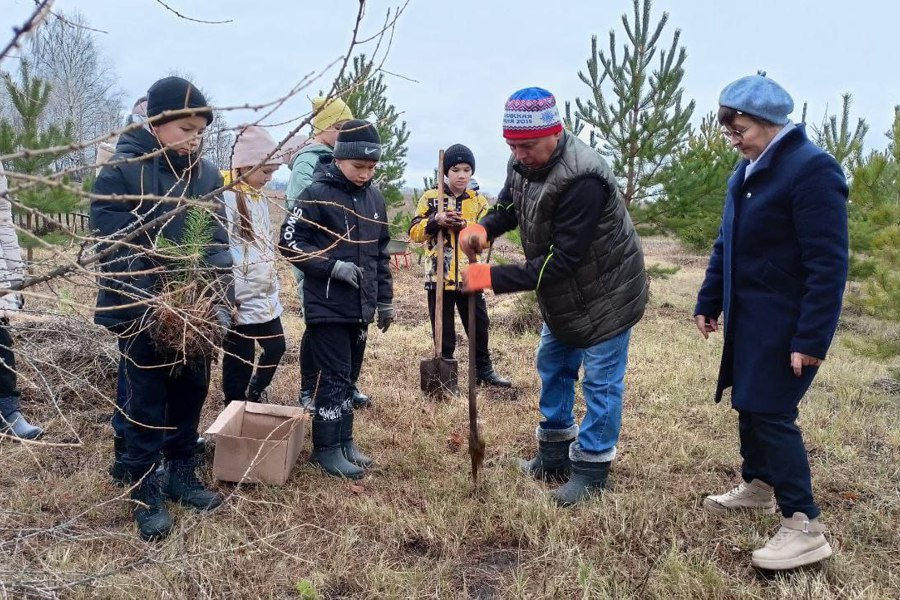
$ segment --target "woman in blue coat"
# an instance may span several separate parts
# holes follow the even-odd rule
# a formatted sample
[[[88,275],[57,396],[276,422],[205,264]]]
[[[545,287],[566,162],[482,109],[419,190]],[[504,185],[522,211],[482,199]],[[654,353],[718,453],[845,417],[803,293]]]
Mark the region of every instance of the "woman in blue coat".
[[[704,337],[719,330],[719,315],[724,317],[724,346],[715,401],[719,401],[725,388],[732,387],[732,406],[738,411],[743,483],[725,494],[706,497],[704,507],[718,514],[740,509],[774,513],[777,501],[783,516],[781,529],[764,547],[752,553],[752,565],[765,569],[789,569],[820,561],[832,554],[812,493],[808,456],[796,421],[800,401],[823,362],[837,326],[848,269],[847,182],[838,161],[807,139],[804,127],[787,119],[794,106],[789,93],[763,74],[738,79],[722,91],[718,116],[723,132],[743,158],[729,180],[721,228],[712,253],[694,313],[698,329]]]

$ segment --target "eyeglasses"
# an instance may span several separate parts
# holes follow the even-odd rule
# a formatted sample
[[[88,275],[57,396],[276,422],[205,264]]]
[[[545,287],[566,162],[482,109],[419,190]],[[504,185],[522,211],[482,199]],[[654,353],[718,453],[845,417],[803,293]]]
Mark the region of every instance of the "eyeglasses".
[[[721,132],[729,141],[742,141],[744,134],[753,126],[752,124],[740,130],[734,130],[722,127]]]

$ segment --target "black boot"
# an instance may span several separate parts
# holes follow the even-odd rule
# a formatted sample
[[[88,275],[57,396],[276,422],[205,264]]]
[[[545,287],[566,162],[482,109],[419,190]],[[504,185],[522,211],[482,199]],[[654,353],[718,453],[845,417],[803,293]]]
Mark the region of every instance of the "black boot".
[[[137,503],[133,511],[133,516],[137,524],[140,537],[145,541],[157,540],[166,537],[170,532],[173,526],[173,522],[165,504],[160,485],[160,480],[154,466],[139,474],[129,473],[128,478],[144,476],[140,483],[131,493],[131,498]]]
[[[165,465],[163,491],[166,497],[172,500],[199,510],[213,510],[222,503],[222,497],[204,486],[196,476],[196,459],[192,456],[188,458],[168,460]]]
[[[343,452],[340,441],[341,437],[342,419],[332,420],[327,421],[314,419],[312,425],[313,451],[309,461],[322,468],[329,475],[351,479],[360,479],[365,471],[360,467],[348,461]]]
[[[205,438],[201,436],[198,436],[194,448],[194,454],[201,455],[205,453],[206,449],[207,442]]]
[[[569,477],[571,466],[569,455],[570,444],[574,441],[577,434],[577,425],[563,430],[537,428],[536,433],[538,440],[538,453],[531,461],[520,460],[520,467],[523,473],[539,480],[563,482]]]
[[[248,401],[253,402],[260,402],[264,403],[267,402],[267,394],[265,388],[260,389],[257,385],[257,379],[254,375],[249,384],[245,394]]]
[[[122,459],[125,453],[125,438],[120,436],[114,436],[114,462],[108,471],[115,485],[120,486],[130,485],[131,481],[131,474],[122,462]]]
[[[483,369],[479,370],[477,377],[477,384],[504,388],[511,388],[512,386],[511,382],[498,374],[491,366]]]
[[[247,401],[257,403],[263,403],[267,402],[267,395],[266,390],[257,390],[252,387],[249,387],[246,392]]]
[[[611,462],[600,462],[572,461],[571,466],[572,471],[569,480],[562,486],[550,492],[551,497],[563,506],[570,506],[582,501],[593,495],[598,494],[605,488]]]
[[[350,398],[353,408],[356,409],[368,408],[372,406],[372,402],[370,398],[361,392],[360,392],[355,383],[351,385],[349,390],[350,394]]]
[[[355,444],[353,439],[354,417],[353,411],[342,415],[341,436],[341,447],[344,455],[347,460],[355,465],[364,469],[368,468],[373,464],[373,460],[362,452]]]

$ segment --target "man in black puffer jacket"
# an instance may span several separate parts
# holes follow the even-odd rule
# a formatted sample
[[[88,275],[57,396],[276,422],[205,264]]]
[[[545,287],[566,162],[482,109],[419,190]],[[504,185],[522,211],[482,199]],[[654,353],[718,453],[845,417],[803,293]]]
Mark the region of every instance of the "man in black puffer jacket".
[[[124,429],[124,449],[116,449],[128,480],[141,482],[131,494],[138,501],[134,513],[142,539],[165,537],[173,526],[162,495],[201,510],[214,509],[222,500],[196,479],[194,456],[200,412],[209,387],[210,359],[197,358],[185,365],[172,353],[156,346],[148,333],[149,303],[162,293],[165,260],[155,251],[161,238],[177,244],[183,240],[188,212],[183,205],[190,198],[203,197],[221,186],[222,180],[214,165],[198,157],[201,136],[212,119],[212,112],[203,96],[190,82],[172,76],[156,82],[148,92],[148,125],[123,134],[117,143],[116,154],[102,168],[94,184],[90,209],[93,232],[107,243],[101,251],[111,247],[118,250],[101,262],[102,276],[94,321],[119,335],[119,346],[125,362],[126,423]],[[233,301],[232,263],[222,204],[212,222],[211,241],[205,249],[205,263],[214,275],[215,314],[220,327],[228,329]],[[171,212],[170,218],[135,236],[134,231]],[[160,481],[156,469],[162,452],[166,459],[164,482]]]
[[[389,236],[384,197],[371,180],[381,153],[380,139],[373,125],[364,120],[351,120],[342,125],[334,150],[334,161],[317,171],[312,184],[303,191],[283,224],[280,244],[282,253],[304,273],[304,311],[308,336],[307,348],[314,368],[315,409],[312,432],[314,450],[311,460],[328,474],[357,479],[372,462],[353,443],[353,407],[349,394],[354,360],[365,346],[368,326],[377,315],[377,327],[384,333],[393,320],[392,284],[387,247]]]
[[[604,488],[620,431],[625,372],[631,328],[641,319],[647,299],[648,285],[640,243],[609,166],[594,150],[563,129],[553,95],[542,88],[528,88],[514,93],[507,103],[504,119],[504,136],[512,152],[506,182],[493,211],[460,234],[460,246],[470,253],[479,252],[492,239],[519,226],[526,263],[495,267],[475,263],[462,273],[465,290],[474,291],[491,287],[496,293],[535,290],[544,322],[537,354],[537,368],[542,382],[540,404],[543,419],[536,431],[540,451],[532,461],[522,461],[523,472],[538,478],[568,478],[567,483],[550,494],[562,505],[573,504]],[[582,366],[586,414],[579,427],[574,418],[575,383]]]

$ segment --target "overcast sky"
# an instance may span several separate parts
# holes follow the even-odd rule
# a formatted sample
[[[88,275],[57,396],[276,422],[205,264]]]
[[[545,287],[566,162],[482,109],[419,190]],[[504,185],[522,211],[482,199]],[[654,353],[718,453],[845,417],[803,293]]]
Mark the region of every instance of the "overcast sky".
[[[504,102],[511,92],[533,84],[552,90],[560,103],[589,92],[577,77],[590,53],[591,34],[599,34],[601,48],[608,46],[608,30],[616,29],[620,43],[625,40],[619,16],[632,10],[631,0],[494,1],[482,0],[411,0],[397,27],[385,68],[399,77],[388,76],[390,100],[401,110],[410,130],[407,184],[421,186],[421,177],[435,167],[438,149],[459,142],[472,147],[477,160],[476,176],[492,194],[502,185],[508,153],[500,129]],[[867,147],[883,147],[895,104],[900,103],[900,79],[898,75],[900,3],[894,0],[758,0],[752,3],[734,3],[717,0],[656,0],[653,10],[656,17],[667,11],[671,19],[663,36],[667,44],[677,27],[688,53],[684,83],[685,97],[697,100],[696,120],[716,107],[719,90],[734,79],[763,69],[793,95],[797,108],[793,116],[799,121],[802,102],[809,102],[809,119],[817,123],[826,110],[838,111],[842,92],[854,93],[853,117],[864,116],[871,125]],[[187,73],[221,105],[260,104],[282,96],[308,73],[323,69],[342,54],[349,40],[357,0],[218,0],[214,2],[166,0],[166,4],[195,19],[232,21],[218,26],[182,20],[153,0],[58,0],[56,10],[80,10],[92,26],[108,33],[96,34],[102,51],[110,60],[128,99],[142,95],[153,81],[174,70]],[[289,102],[268,120],[272,123],[289,120],[309,111],[308,97],[329,86],[335,70]],[[33,5],[32,0],[2,0],[0,44],[4,45],[12,26],[20,24]],[[377,30],[388,8],[398,3],[372,0],[362,29],[367,35]],[[231,124],[254,120],[254,114],[233,112],[227,116]],[[279,126],[272,133],[286,133],[291,126]],[[0,68],[14,68],[8,60]]]

